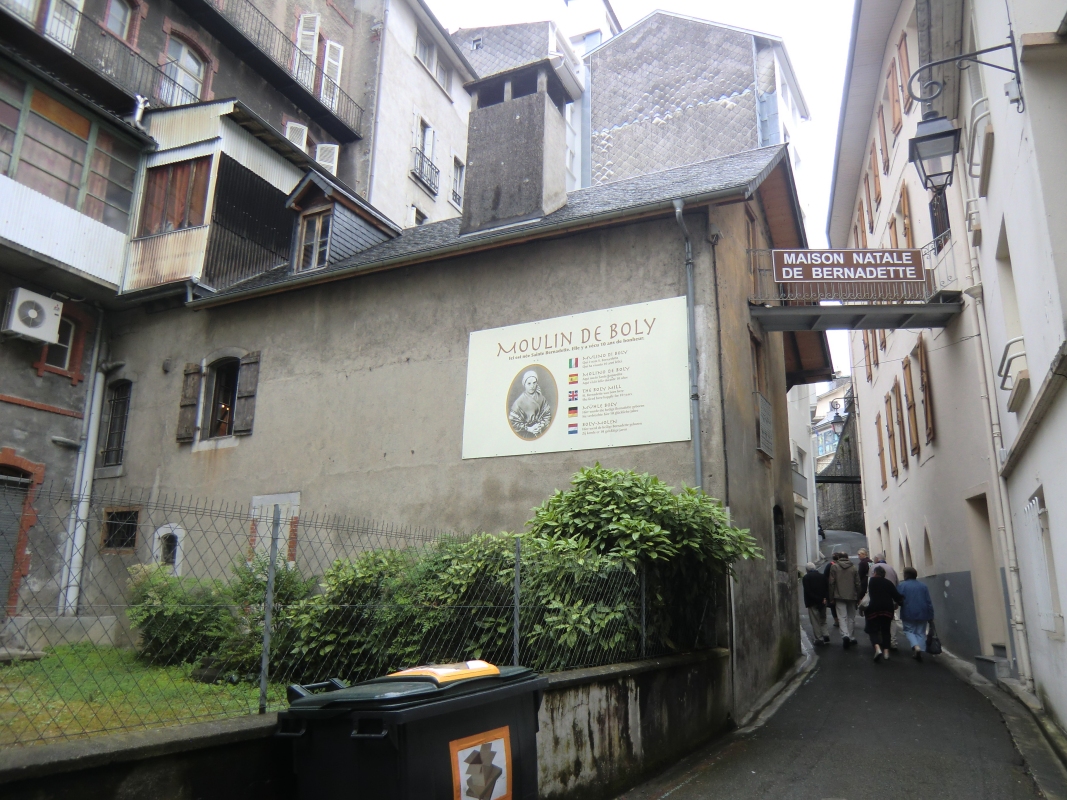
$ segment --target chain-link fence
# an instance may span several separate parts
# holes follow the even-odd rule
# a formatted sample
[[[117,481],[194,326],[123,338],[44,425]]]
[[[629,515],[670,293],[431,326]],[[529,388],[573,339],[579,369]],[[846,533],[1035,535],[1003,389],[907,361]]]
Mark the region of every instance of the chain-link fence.
[[[482,658],[497,664],[521,663],[545,671],[609,664],[664,652],[668,644],[651,602],[646,608],[643,574],[612,559],[573,553],[526,536],[454,533],[311,515],[300,511],[297,496],[276,496],[244,508],[138,493],[80,498],[5,478],[0,484],[0,596],[7,597],[0,637],[0,747],[239,715],[283,707],[286,684],[318,682],[335,676],[351,683],[415,665]]]

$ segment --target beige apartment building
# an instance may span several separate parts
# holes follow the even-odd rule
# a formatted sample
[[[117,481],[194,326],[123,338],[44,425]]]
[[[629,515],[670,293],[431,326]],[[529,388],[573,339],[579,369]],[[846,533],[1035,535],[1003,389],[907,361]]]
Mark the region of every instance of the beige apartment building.
[[[965,312],[944,330],[855,332],[850,341],[859,409],[868,536],[895,566],[913,565],[931,589],[946,645],[994,679],[1018,677],[1020,687],[1034,692],[1060,727],[1067,718],[1066,650],[1062,601],[1067,595],[1063,566],[1067,561],[1067,476],[1062,453],[1067,434],[1064,303],[1067,232],[1060,223],[1067,208],[1067,188],[1062,180],[1062,149],[1067,124],[1067,18],[1062,4],[1021,0],[1007,3],[945,0],[917,4],[908,1],[885,4],[857,2],[839,138],[828,231],[831,246],[921,247],[930,283],[943,292],[960,293]],[[939,196],[926,191],[908,157],[908,142],[924,112],[945,116],[961,132],[951,185]],[[920,66],[945,59],[948,63],[927,68],[911,85],[915,93],[931,78],[944,89],[928,102],[918,102],[907,92],[908,79]],[[959,71],[953,59],[990,48],[979,63]]]

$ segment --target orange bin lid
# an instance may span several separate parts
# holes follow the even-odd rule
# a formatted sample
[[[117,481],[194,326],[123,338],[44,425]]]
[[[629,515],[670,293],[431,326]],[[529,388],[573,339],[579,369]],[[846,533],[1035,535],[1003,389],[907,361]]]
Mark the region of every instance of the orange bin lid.
[[[472,660],[463,662],[415,667],[389,674],[388,678],[423,677],[430,677],[439,685],[461,680],[483,677],[500,676],[500,671],[498,667],[482,660]]]

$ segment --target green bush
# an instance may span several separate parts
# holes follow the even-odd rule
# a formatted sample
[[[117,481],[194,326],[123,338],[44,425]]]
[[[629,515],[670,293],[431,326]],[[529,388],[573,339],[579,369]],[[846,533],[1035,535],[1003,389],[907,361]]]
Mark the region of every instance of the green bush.
[[[174,577],[166,565],[131,566],[131,595],[127,615],[130,621],[140,632],[139,655],[149,663],[159,666],[196,662],[205,654],[216,652],[234,632],[234,618],[230,608],[230,599],[224,586],[216,582]]]

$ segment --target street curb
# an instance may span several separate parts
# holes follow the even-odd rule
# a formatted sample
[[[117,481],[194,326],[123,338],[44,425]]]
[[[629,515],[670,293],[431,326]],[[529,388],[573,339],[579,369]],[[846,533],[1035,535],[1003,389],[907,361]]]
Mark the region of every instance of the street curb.
[[[1015,680],[1000,678],[997,685],[1003,691],[1009,694],[1029,711],[1054,752],[1067,770],[1067,736],[1044,710],[1038,698],[1026,690]]]

